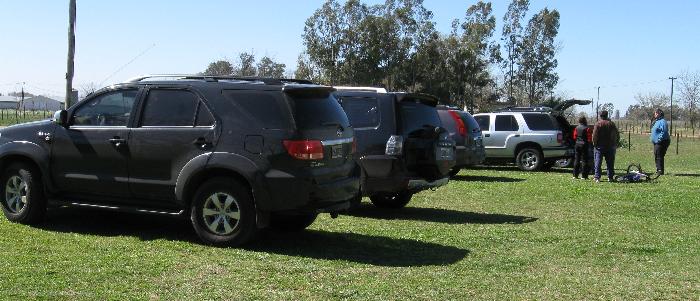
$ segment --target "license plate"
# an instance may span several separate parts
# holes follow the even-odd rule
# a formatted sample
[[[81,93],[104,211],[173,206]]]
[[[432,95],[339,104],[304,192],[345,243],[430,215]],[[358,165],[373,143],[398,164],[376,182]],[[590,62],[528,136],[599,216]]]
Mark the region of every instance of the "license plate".
[[[338,158],[342,158],[343,156],[343,145],[335,145],[331,146],[331,158],[335,159]]]

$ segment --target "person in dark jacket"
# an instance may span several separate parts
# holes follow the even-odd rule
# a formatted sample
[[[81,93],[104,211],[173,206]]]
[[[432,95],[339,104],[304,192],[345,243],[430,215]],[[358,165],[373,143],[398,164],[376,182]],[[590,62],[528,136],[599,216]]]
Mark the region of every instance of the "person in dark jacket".
[[[573,178],[577,179],[580,173],[582,179],[588,179],[589,165],[588,167],[589,153],[589,148],[591,147],[592,139],[592,132],[588,125],[586,117],[579,117],[579,125],[573,130],[573,137],[575,141],[575,154],[574,161]]]
[[[592,141],[594,148],[594,178],[596,182],[600,182],[602,160],[605,159],[607,168],[607,174],[608,180],[612,182],[614,178],[614,162],[619,140],[619,132],[616,126],[609,118],[608,111],[600,111],[600,120],[595,125],[592,136]]]
[[[666,120],[664,118],[664,112],[660,109],[657,108],[654,113],[654,122],[652,126],[651,131],[650,139],[654,146],[654,152],[657,174],[662,176],[664,173],[664,158],[668,148],[670,144],[670,137]]]

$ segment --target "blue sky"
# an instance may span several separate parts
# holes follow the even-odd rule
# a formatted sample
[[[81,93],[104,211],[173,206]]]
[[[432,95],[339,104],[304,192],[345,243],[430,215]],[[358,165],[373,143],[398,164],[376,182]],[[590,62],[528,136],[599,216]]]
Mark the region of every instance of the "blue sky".
[[[266,55],[295,68],[297,55],[304,49],[301,37],[305,20],[324,2],[320,0],[290,1],[195,1],[135,0],[117,1],[78,0],[76,69],[75,84],[78,88],[88,82],[107,85],[138,75],[152,73],[193,73],[203,71],[209,62],[224,58],[233,59],[240,51],[252,51],[259,57]],[[530,14],[546,7],[559,10],[561,14],[559,66],[557,70],[561,79],[557,89],[569,98],[596,98],[596,87],[601,86],[601,102],[611,102],[624,113],[627,106],[635,103],[634,97],[637,93],[670,92],[670,82],[667,78],[686,70],[700,70],[700,40],[698,36],[700,29],[700,1],[687,0],[671,1],[551,1],[531,0]],[[0,0],[0,94],[20,88],[19,82],[25,82],[25,88],[32,93],[63,95],[67,47],[67,1],[29,0],[18,1]],[[463,17],[466,10],[474,1],[425,0],[424,5],[434,13],[434,19],[440,31],[448,32],[452,19]],[[509,1],[494,1],[493,5],[499,26]]]

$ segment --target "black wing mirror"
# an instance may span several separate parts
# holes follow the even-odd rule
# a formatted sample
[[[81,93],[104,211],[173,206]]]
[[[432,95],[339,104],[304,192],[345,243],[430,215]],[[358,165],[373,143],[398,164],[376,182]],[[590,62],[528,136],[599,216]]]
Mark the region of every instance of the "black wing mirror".
[[[67,117],[67,111],[65,110],[59,110],[54,113],[54,117],[53,118],[55,123],[61,126],[66,127],[68,126]]]

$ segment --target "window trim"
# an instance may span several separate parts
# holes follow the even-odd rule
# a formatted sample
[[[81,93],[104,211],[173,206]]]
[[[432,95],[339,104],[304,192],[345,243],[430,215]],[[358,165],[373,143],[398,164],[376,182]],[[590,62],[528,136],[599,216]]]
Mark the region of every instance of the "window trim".
[[[108,89],[85,98],[70,108],[68,114],[68,123],[69,121],[68,129],[114,129],[129,128],[136,117],[136,113],[137,113],[143,91],[142,87],[132,86],[127,86],[125,87],[119,87]],[[78,110],[90,102],[104,95],[127,90],[132,90],[137,92],[130,113],[129,118],[124,126],[113,126],[79,125],[72,124],[73,119],[77,110]]]
[[[494,132],[517,132],[522,130],[522,128],[520,124],[519,123],[518,119],[515,114],[496,114],[494,120],[493,127],[494,125]],[[499,130],[497,129],[497,125],[498,117],[502,117],[500,116],[507,117],[505,116],[510,117],[511,121],[515,121],[515,125],[518,127],[515,129],[503,130]]]
[[[134,121],[133,128],[154,129],[198,129],[215,128],[218,123],[218,120],[200,93],[197,91],[188,87],[168,86],[159,86],[149,86],[144,92],[138,107],[138,113],[137,111],[138,118]],[[186,126],[143,126],[145,107],[147,103],[149,93],[154,90],[159,90],[184,91],[194,94],[198,102],[195,107],[192,120],[192,125]],[[214,124],[210,126],[196,126],[197,116],[199,106],[203,104],[213,118]]]

